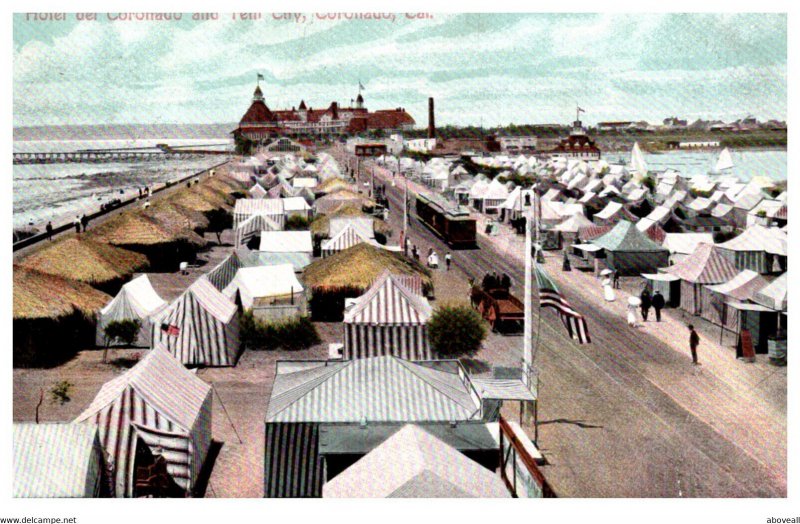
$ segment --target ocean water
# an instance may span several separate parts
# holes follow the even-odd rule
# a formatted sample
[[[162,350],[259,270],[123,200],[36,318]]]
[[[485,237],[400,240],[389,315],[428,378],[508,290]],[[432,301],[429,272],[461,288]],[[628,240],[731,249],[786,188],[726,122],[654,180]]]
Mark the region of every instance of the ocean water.
[[[13,224],[15,228],[24,226],[31,222],[37,225],[52,221],[55,225],[71,221],[77,215],[98,210],[101,204],[113,198],[138,194],[138,188],[164,182],[198,172],[222,161],[220,156],[209,156],[190,160],[148,161],[124,163],[78,163],[13,165]],[[71,141],[35,141],[15,142],[13,151],[73,151],[81,149],[101,149],[143,147],[153,147],[158,143],[167,143],[171,145],[195,145],[220,144],[217,148],[232,148],[230,138],[216,139],[179,140],[169,139],[147,140]]]
[[[759,149],[751,150],[731,150],[731,155],[734,165],[728,174],[737,176],[745,183],[755,176],[765,176],[776,181],[787,180],[787,150]],[[656,171],[661,171],[671,168],[676,170],[689,177],[703,174],[709,174],[714,168],[719,156],[720,150],[710,151],[669,151],[658,154],[644,153],[645,161],[649,170]],[[603,156],[609,162],[615,162],[619,159],[626,163],[630,163],[630,153],[610,153]]]

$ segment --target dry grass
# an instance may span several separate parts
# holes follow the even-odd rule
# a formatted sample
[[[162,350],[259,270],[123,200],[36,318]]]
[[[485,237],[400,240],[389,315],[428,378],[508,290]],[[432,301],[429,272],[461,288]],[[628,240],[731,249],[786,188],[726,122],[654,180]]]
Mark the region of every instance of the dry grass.
[[[142,210],[123,213],[107,221],[88,233],[94,239],[114,245],[136,245],[149,246],[184,241],[201,247],[207,243],[204,239],[183,225],[161,223],[145,215]]]
[[[147,267],[148,260],[144,255],[107,244],[72,236],[52,243],[21,260],[19,266],[48,274],[95,284],[100,284],[121,278],[125,278]]]
[[[362,243],[323,259],[318,260],[306,267],[303,276],[304,281],[307,286],[327,291],[333,291],[344,288],[360,288],[366,290],[387,269],[394,274],[419,275],[422,279],[424,288],[432,289],[431,273],[419,264],[398,254],[391,252]]]
[[[342,190],[352,191],[352,185],[345,181],[344,179],[334,176],[323,181],[314,188],[315,193],[330,194]]]
[[[91,315],[95,313],[111,300],[110,296],[93,288],[88,284],[44,273],[15,265],[13,269],[13,313],[14,319],[53,319],[69,315],[77,310],[86,315]]]
[[[171,228],[178,226],[194,230],[199,229],[204,229],[208,227],[209,221],[202,212],[194,210],[182,205],[166,200],[162,200],[157,202],[144,212],[144,215],[153,219],[157,222]]]
[[[374,231],[381,234],[388,235],[391,229],[388,224],[381,219],[373,217],[363,212],[360,205],[349,202],[345,202],[334,208],[327,214],[321,214],[316,216],[310,225],[310,230],[313,235],[327,237],[329,236],[330,222],[331,218],[347,217],[362,218],[372,218]]]

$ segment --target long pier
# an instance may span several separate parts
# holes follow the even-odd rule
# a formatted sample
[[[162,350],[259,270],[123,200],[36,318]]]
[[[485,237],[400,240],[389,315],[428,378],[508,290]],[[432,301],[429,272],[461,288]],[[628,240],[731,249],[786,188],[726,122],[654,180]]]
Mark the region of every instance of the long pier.
[[[230,151],[217,150],[175,149],[170,148],[158,151],[126,150],[90,150],[63,152],[13,152],[13,164],[46,164],[69,163],[98,163],[175,160],[185,160],[210,155],[231,155]]]

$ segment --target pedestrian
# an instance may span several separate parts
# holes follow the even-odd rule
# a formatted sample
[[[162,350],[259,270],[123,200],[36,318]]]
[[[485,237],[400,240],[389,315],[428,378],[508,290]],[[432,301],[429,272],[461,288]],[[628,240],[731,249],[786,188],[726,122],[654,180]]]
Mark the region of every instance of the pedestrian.
[[[51,241],[52,241],[52,238],[53,228],[52,224],[49,220],[45,227],[46,231],[47,239]]]
[[[640,295],[641,304],[640,305],[642,317],[644,322],[648,321],[649,310],[652,304],[651,297],[649,291],[645,288]]]
[[[500,287],[506,290],[506,291],[510,290],[511,285],[511,281],[510,276],[504,273],[501,278],[500,283]]]
[[[699,336],[695,330],[693,325],[689,324],[688,329],[690,330],[690,334],[689,343],[692,357],[692,361],[693,365],[700,365],[698,359],[697,350],[700,341]]]
[[[417,246],[414,244],[412,248],[412,258],[415,260],[419,260],[419,256]]]
[[[451,266],[452,258],[450,252],[447,252],[445,256],[446,270],[447,271],[449,271]]]
[[[404,255],[408,256],[408,253],[410,249],[410,244],[411,246],[410,240],[407,238],[406,237],[404,244]]]
[[[620,278],[619,271],[615,269],[614,268],[613,275],[613,285],[614,289],[620,289],[619,276]]]
[[[81,222],[80,217],[76,215],[76,217],[73,224],[76,230],[76,233],[80,234],[81,230]]]
[[[665,300],[663,296],[659,290],[656,290],[652,298],[651,302],[653,309],[654,307],[657,322],[661,322],[661,311],[665,306]]]
[[[490,273],[486,273],[483,278],[482,283],[482,288],[484,291],[488,290],[492,288],[492,282],[491,280],[492,278]]]
[[[80,220],[83,232],[85,232],[89,222],[89,220],[85,214],[83,214]]]
[[[627,307],[627,321],[630,327],[636,327],[636,306],[629,303]]]
[[[431,269],[438,269],[438,262],[439,264],[438,256],[435,251],[431,251],[431,252],[428,258],[428,264]]]
[[[615,301],[615,293],[612,287],[612,283],[609,278],[605,278],[601,283],[603,287],[604,295],[605,300],[609,302]]]

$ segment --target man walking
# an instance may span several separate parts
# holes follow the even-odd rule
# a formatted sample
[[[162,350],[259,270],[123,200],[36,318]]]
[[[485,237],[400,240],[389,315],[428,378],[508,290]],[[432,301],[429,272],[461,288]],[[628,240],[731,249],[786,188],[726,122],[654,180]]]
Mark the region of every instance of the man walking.
[[[446,267],[446,271],[448,271],[450,270],[452,258],[450,252],[446,252],[445,259]]]
[[[620,278],[619,271],[615,269],[613,271],[613,288],[616,289],[620,289],[619,276]]]
[[[85,232],[89,222],[89,220],[85,214],[83,216],[82,214],[80,221],[83,232]]]
[[[692,358],[693,365],[699,365],[697,351],[698,346],[700,341],[699,336],[695,330],[693,325],[689,324],[688,327],[690,331],[690,337],[689,341]]]
[[[665,300],[663,296],[658,289],[656,290],[652,298],[651,302],[653,309],[654,307],[657,322],[660,322],[661,318],[661,311],[665,306]]]
[[[651,297],[649,291],[645,288],[640,295],[640,299],[641,303],[640,305],[642,317],[644,322],[648,321],[649,310],[651,306]]]
[[[76,215],[76,217],[73,223],[76,230],[76,232],[78,235],[81,231],[81,225],[82,225],[80,217]]]
[[[46,230],[47,240],[52,241],[53,226],[50,220],[46,225]]]

